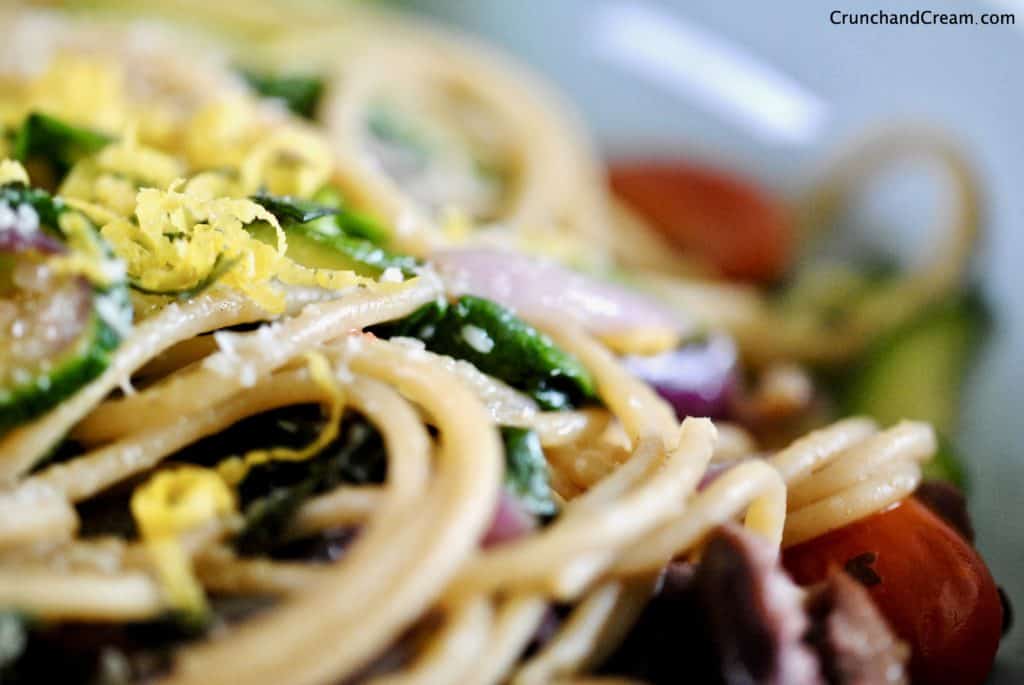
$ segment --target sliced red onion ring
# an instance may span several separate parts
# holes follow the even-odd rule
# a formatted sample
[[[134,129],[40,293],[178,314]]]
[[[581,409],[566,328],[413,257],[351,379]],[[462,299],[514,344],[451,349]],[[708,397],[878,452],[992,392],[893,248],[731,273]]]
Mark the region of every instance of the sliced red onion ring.
[[[737,349],[731,338],[724,335],[713,335],[701,341],[690,343],[671,351],[652,356],[628,356],[623,359],[625,366],[636,376],[653,386],[660,395],[672,405],[680,419],[689,416],[723,418],[727,416],[732,394],[737,386]]]
[[[537,523],[535,518],[522,507],[516,497],[506,490],[502,490],[498,504],[490,526],[481,543],[483,547],[490,547],[522,537],[536,528]]]
[[[485,248],[441,250],[431,256],[451,292],[458,294],[470,293],[493,300],[511,308],[527,318],[534,317],[555,320],[571,320],[597,335],[612,335],[638,329],[680,330],[682,326],[678,316],[649,298],[619,286],[570,270],[551,261],[511,252]]]

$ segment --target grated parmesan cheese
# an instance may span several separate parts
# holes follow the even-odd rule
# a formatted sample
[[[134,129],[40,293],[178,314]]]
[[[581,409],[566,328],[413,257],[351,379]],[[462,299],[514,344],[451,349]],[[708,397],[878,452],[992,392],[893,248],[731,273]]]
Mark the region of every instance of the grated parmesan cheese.
[[[481,354],[488,354],[493,350],[495,343],[485,330],[474,325],[467,324],[463,326],[460,332],[463,339],[468,345]]]

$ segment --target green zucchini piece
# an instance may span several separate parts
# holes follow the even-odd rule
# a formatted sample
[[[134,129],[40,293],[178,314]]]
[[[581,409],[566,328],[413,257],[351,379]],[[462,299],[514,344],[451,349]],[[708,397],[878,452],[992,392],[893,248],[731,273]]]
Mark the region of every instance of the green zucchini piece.
[[[59,217],[70,210],[59,199],[19,184],[0,186],[0,213],[38,217],[38,224],[0,225],[0,299],[6,300],[8,316],[0,335],[0,434],[45,412],[102,373],[131,323],[131,305],[123,279],[101,287],[76,276],[56,276],[33,286],[19,279],[52,256],[68,252],[59,224]],[[102,238],[91,228],[89,237],[102,246]]]
[[[928,308],[912,321],[880,340],[869,349],[847,390],[845,406],[849,412],[869,414],[885,424],[905,419],[929,421],[941,431],[949,433],[955,430],[960,388],[968,367],[989,326],[990,318],[985,304],[975,292]]]
[[[378,245],[383,245],[388,241],[389,233],[379,222],[372,217],[360,211],[345,207],[345,201],[340,192],[330,186],[325,186],[314,195],[313,200],[325,206],[339,210],[333,217],[323,219],[317,222],[317,226],[324,234],[333,235],[339,232],[350,237],[364,239]]]
[[[399,269],[406,278],[416,275],[422,264],[414,257],[397,254],[366,238],[344,233],[344,220],[338,218],[348,216],[347,211],[323,205],[313,201],[262,194],[253,195],[252,200],[263,206],[277,218],[288,237],[288,257],[307,267],[340,270],[350,270],[365,276],[376,277],[389,268]],[[271,227],[264,222],[256,222],[246,227],[254,237],[270,244],[276,244],[276,237]]]
[[[844,393],[843,406],[847,413],[870,415],[883,424],[891,424],[904,418],[931,422],[943,437],[955,434],[962,384],[969,367],[990,326],[991,318],[984,302],[977,292],[970,292],[930,307],[908,323],[875,343],[864,356],[864,360],[854,371]],[[938,456],[924,468],[926,475],[962,482],[963,470],[948,439],[942,438]]]

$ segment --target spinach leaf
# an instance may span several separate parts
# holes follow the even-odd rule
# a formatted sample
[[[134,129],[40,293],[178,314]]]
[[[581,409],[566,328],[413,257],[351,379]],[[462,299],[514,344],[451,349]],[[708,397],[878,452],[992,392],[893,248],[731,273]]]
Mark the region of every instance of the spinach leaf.
[[[51,165],[57,179],[62,178],[75,163],[82,158],[94,154],[113,141],[112,137],[100,132],[70,125],[58,119],[45,114],[35,112],[28,115],[15,135],[13,150],[13,157],[21,162],[31,159],[43,159]]]
[[[357,271],[360,275],[377,276],[389,268],[396,268],[407,277],[415,276],[420,266],[420,261],[411,256],[396,254],[368,239],[345,233],[345,228],[358,224],[364,236],[370,229],[364,218],[354,218],[344,210],[332,208],[315,202],[261,193],[251,198],[277,217],[289,238],[288,257],[307,267]],[[273,235],[264,221],[248,225],[247,230],[259,239],[273,243]]]
[[[307,74],[270,74],[242,68],[241,74],[251,88],[263,97],[282,100],[288,109],[297,115],[312,120],[324,92],[324,82],[321,77]]]
[[[419,338],[432,351],[470,362],[482,372],[499,379],[531,396],[545,409],[559,410],[597,401],[594,383],[589,373],[578,360],[554,344],[551,339],[520,319],[510,310],[489,300],[469,295],[460,297],[453,305],[440,302],[427,304],[404,319],[370,328],[377,336],[386,338],[398,335]]]
[[[236,541],[237,548],[244,554],[267,553],[280,543],[282,534],[301,504],[310,497],[332,489],[343,483],[383,483],[386,469],[386,454],[380,434],[369,424],[360,418],[350,417],[344,420],[339,437],[314,458],[300,462],[270,462],[254,467],[239,486],[239,495],[244,507],[245,526]]]
[[[338,437],[313,458],[299,462],[273,461],[254,466],[238,486],[238,494],[245,521],[244,528],[234,544],[242,554],[264,554],[276,549],[281,542],[281,536],[297,510],[306,499],[331,489],[342,483],[362,484],[383,482],[386,472],[386,454],[381,437],[371,425],[355,415],[348,415],[343,418]],[[274,446],[297,448],[310,444],[319,434],[325,421],[317,405],[298,405],[266,412],[243,420],[222,432],[208,437],[171,456],[173,461],[194,463],[211,466],[229,456]]]
[[[557,505],[554,501],[549,483],[548,466],[537,434],[533,430],[516,427],[502,427],[501,432],[505,450],[506,471],[505,476],[505,487],[516,496],[525,510],[537,516],[552,516],[557,513]]]

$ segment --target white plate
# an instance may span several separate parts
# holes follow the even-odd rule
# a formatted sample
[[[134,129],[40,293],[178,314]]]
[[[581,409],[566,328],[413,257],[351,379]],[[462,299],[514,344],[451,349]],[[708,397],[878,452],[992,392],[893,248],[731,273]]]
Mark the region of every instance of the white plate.
[[[1024,610],[1024,362],[1024,201],[1024,77],[1024,2],[930,2],[925,9],[955,12],[1015,12],[1017,26],[846,26],[830,24],[830,11],[871,12],[881,3],[849,0],[838,5],[811,0],[780,2],[724,2],[720,0],[413,0],[418,7],[489,38],[532,65],[561,87],[584,113],[603,148],[610,153],[686,153],[742,170],[781,190],[794,189],[813,162],[838,143],[866,127],[893,120],[927,121],[949,131],[963,141],[986,187],[986,241],[977,273],[999,322],[963,397],[961,444],[970,458],[971,503],[981,550],[1020,611]],[[1024,629],[1018,624],[1002,645],[993,683],[1024,683]],[[889,196],[885,219],[906,234],[919,215],[920,197]],[[912,0],[882,3],[888,11],[912,12],[923,7]]]

